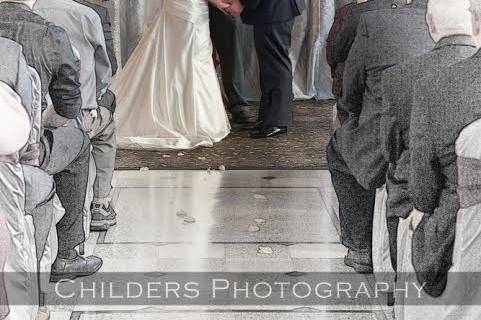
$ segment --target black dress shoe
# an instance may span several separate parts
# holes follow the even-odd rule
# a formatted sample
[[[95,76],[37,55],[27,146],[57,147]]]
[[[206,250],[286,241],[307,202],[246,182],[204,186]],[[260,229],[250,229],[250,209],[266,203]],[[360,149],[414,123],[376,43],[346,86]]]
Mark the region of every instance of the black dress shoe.
[[[57,258],[52,266],[50,281],[53,282],[58,282],[62,280],[72,280],[78,277],[82,277],[89,276],[97,272],[101,267],[103,263],[102,259],[94,256],[90,256],[86,258],[80,256],[75,257],[77,258],[71,259]]]
[[[233,113],[232,114],[232,122],[239,124],[244,124],[249,123],[249,115],[247,111],[241,111]]]
[[[273,137],[284,134],[287,134],[287,128],[285,127],[264,127],[255,132],[251,134],[250,133],[250,137],[254,139],[268,138]]]

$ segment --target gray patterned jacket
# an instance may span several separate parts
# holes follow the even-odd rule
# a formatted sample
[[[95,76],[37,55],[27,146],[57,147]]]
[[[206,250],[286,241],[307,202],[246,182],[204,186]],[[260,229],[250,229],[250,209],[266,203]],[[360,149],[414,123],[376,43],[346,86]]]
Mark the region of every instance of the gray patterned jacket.
[[[439,296],[444,290],[447,279],[447,272],[451,266],[457,213],[460,208],[460,201],[458,193],[458,171],[455,145],[460,132],[468,125],[481,118],[481,52],[477,52],[474,56],[422,79],[416,83],[411,118],[410,140],[411,158],[410,189],[414,207],[425,214],[423,219],[415,231],[413,241],[413,263],[421,283],[426,282],[425,291],[434,296]]]
[[[343,95],[339,102],[338,107],[350,116],[336,132],[333,140],[341,154],[349,169],[363,187],[367,189],[377,188],[384,184],[387,164],[380,149],[379,124],[382,108],[382,97],[381,74],[387,69],[412,57],[420,55],[432,49],[434,45],[429,33],[425,17],[426,13],[426,0],[418,0],[407,6],[404,1],[392,1],[391,7],[387,9],[372,10],[362,14],[358,28],[357,35],[346,62],[344,73]]]
[[[447,67],[471,56],[477,51],[473,39],[469,36],[458,36],[446,37],[440,40],[432,51],[389,69],[382,75],[383,97],[383,112],[381,120],[381,129],[380,133],[382,150],[386,159],[390,164],[387,179],[389,193],[388,198],[388,215],[407,218],[413,209],[409,194],[408,187],[410,164],[409,141],[409,132],[413,93],[416,81],[442,68]]]

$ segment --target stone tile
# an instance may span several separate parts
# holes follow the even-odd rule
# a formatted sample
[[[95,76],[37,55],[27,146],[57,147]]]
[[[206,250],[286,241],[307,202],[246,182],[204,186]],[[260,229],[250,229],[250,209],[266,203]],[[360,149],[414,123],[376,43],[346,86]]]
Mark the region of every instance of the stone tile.
[[[177,187],[183,187],[187,188],[201,182],[206,188],[217,187],[231,188],[229,187],[244,188],[285,187],[311,187],[316,188],[325,186],[327,182],[330,183],[330,177],[321,171],[307,170],[271,170],[267,171],[259,170],[247,170],[225,171],[223,172],[214,170],[210,171],[118,171],[116,177],[114,187],[136,187],[140,188]]]
[[[363,313],[335,312],[258,312],[250,312],[246,313],[236,312],[210,312],[206,313],[190,312],[169,312],[165,313],[157,312],[145,313],[139,312],[137,313],[87,313],[81,315],[80,320],[116,320],[120,319],[139,320],[228,320],[294,320],[375,320],[375,314],[368,312]]]
[[[343,259],[293,259],[292,261],[295,271],[302,272],[353,272],[353,269],[349,267],[344,264]]]
[[[304,258],[335,259],[343,258],[347,253],[347,249],[343,245],[339,244],[300,244],[296,245],[293,245],[289,247],[290,256],[293,258]]]
[[[105,238],[106,242],[120,243],[137,242],[179,242],[183,243],[232,242],[338,242],[338,234],[323,204],[318,190],[309,188],[251,189],[228,188],[224,189],[209,189],[203,186],[192,188],[127,188],[121,190],[116,206],[118,213],[118,224],[109,230]],[[262,218],[267,221],[258,232],[249,232],[248,228],[256,218]],[[180,209],[195,218],[196,222],[192,224],[185,224],[176,214]],[[255,194],[262,194],[266,199],[260,200],[255,198]]]
[[[71,312],[50,312],[50,320],[70,320],[71,318]]]
[[[225,259],[216,258],[204,259],[180,259],[171,258],[167,259],[160,259],[159,261],[160,271],[165,272],[226,272],[226,264]]]
[[[224,245],[218,244],[206,244],[202,243],[192,244],[175,244],[161,245],[149,243],[143,244],[99,244],[94,253],[106,259],[114,259],[119,258],[143,260],[155,258],[158,259],[192,259],[190,260],[212,258],[223,259],[225,255]]]
[[[290,272],[294,270],[291,258],[290,258],[288,249],[286,246],[274,245],[258,245],[245,244],[241,245],[226,245],[226,272]],[[259,248],[270,248],[273,252],[270,254],[265,254],[259,253]]]
[[[339,203],[335,192],[333,188],[327,188],[323,189],[319,189],[322,198],[326,207],[326,208],[333,217],[339,217]]]

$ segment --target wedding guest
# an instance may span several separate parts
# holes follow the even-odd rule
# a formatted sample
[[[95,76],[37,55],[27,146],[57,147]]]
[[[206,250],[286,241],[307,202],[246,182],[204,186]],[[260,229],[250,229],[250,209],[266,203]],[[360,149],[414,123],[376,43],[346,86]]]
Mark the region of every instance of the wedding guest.
[[[112,71],[100,17],[93,9],[71,0],[38,0],[35,6],[34,11],[49,21],[65,29],[73,44],[80,54],[80,89],[82,96],[82,109],[79,119],[79,127],[83,128],[89,136],[92,147],[92,155],[95,163],[96,171],[95,181],[93,185],[93,200],[91,206],[91,224],[90,229],[94,231],[105,231],[116,224],[116,213],[110,202],[111,186],[114,171],[116,150],[115,127],[113,112],[110,106],[104,107],[100,103],[107,90],[112,78]]]
[[[387,164],[380,150],[379,121],[382,108],[381,75],[383,71],[411,57],[419,55],[431,49],[433,45],[425,20],[426,0],[410,1],[391,1],[391,6],[387,9],[383,6],[365,13],[361,16],[356,37],[346,62],[344,74],[343,95],[339,102],[340,108],[348,112],[349,117],[335,133],[328,147],[328,161],[333,183],[339,202],[342,242],[349,250],[345,260],[346,265],[353,267],[357,272],[372,272],[372,234],[374,205],[377,188],[383,185]]]
[[[59,252],[52,271],[52,280],[65,277],[85,276],[98,271],[102,264],[102,259],[92,256],[85,258],[78,255],[75,249],[85,238],[83,227],[83,210],[87,185],[89,161],[89,139],[81,130],[64,126],[69,120],[77,118],[82,102],[79,87],[79,72],[70,41],[64,30],[51,24],[32,11],[36,0],[0,0],[0,35],[21,44],[27,63],[37,71],[41,78],[44,133],[40,145],[40,168],[54,177],[57,193],[66,212],[57,225],[59,248]],[[47,94],[49,94],[53,103],[52,107],[47,108]]]
[[[4,267],[11,250],[16,250],[21,248],[11,248],[11,238],[10,231],[8,227],[8,221],[12,222],[12,216],[21,217],[25,216],[21,204],[21,200],[17,202],[16,191],[17,189],[10,184],[3,185],[7,182],[13,181],[5,178],[11,177],[11,166],[18,166],[15,162],[15,158],[11,155],[18,153],[26,144],[30,134],[30,119],[22,103],[20,96],[17,95],[10,86],[5,83],[0,81],[0,169],[2,191],[0,194],[0,237],[0,319],[5,319],[10,312],[8,304],[7,293],[5,285]],[[0,39],[0,45],[4,50],[4,54],[8,55],[17,62],[17,67],[13,63],[8,69],[19,71],[20,70],[27,72],[27,68],[25,61],[21,55],[10,55],[16,52],[21,54],[21,47],[18,45],[5,39]],[[7,69],[1,62],[0,66],[3,71]],[[26,73],[25,75],[18,75],[18,78],[27,77]],[[24,255],[30,248],[25,248]],[[20,272],[25,270],[14,270]]]
[[[430,0],[428,4],[427,19],[430,33],[436,45],[433,50],[425,54],[407,61],[388,70],[382,74],[383,112],[381,119],[381,146],[386,160],[390,162],[387,177],[387,187],[388,191],[387,210],[390,239],[391,260],[396,267],[397,246],[396,241],[399,218],[406,219],[412,211],[413,207],[408,190],[410,166],[409,134],[413,97],[416,81],[438,70],[456,63],[473,55],[477,49],[472,36],[471,14],[468,10],[469,6],[469,0]]]
[[[380,0],[336,0],[336,8],[337,8],[333,25],[328,36],[326,50],[327,60],[331,68],[331,73],[333,80],[333,86],[332,90],[336,100],[340,99],[342,95],[343,78],[344,70],[344,66],[352,46],[356,37],[358,24],[362,13],[382,8],[388,9],[391,5],[390,1]],[[342,124],[348,117],[348,112],[339,108],[341,106],[337,104],[337,117]]]
[[[448,271],[453,264],[453,246],[455,239],[460,242],[459,262],[465,267],[478,269],[479,251],[473,250],[479,247],[479,225],[475,216],[479,214],[476,210],[479,199],[479,161],[477,135],[480,126],[476,124],[459,137],[460,131],[481,118],[481,94],[479,90],[481,83],[481,51],[471,57],[422,79],[416,82],[412,108],[410,134],[410,175],[409,188],[411,192],[414,208],[423,213],[423,218],[414,232],[413,245],[413,264],[420,282],[425,284],[424,288],[427,293],[436,297],[442,294],[448,282]],[[474,24],[473,28],[478,44],[480,39],[481,13],[481,5],[478,0],[471,0],[471,9]],[[458,214],[460,218],[460,234],[455,234]],[[453,11],[450,1],[448,10]],[[458,151],[456,146],[458,140]]]
[[[251,134],[251,138],[266,138],[286,134],[288,129],[292,124],[293,92],[292,84],[293,80],[292,69],[292,63],[289,56],[294,18],[300,15],[306,7],[305,0],[284,0],[270,1],[248,0],[233,0],[231,6],[225,10],[235,16],[241,14],[243,22],[254,27],[254,37],[257,54],[259,60],[261,91],[261,105],[259,111],[259,122],[254,128],[255,132]]]
[[[209,7],[210,15],[210,31],[213,44],[219,55],[222,76],[222,80],[229,105],[228,109],[232,116],[232,121],[236,123],[245,123],[249,122],[249,110],[250,106],[240,92],[242,85],[244,73],[243,66],[241,59],[241,43],[239,38],[240,26],[241,22],[239,18],[228,15],[210,3]]]

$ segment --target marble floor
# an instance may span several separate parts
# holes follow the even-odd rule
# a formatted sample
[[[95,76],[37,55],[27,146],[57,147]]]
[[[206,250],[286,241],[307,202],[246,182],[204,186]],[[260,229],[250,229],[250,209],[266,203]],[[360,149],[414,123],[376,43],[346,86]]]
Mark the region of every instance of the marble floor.
[[[339,225],[336,200],[327,171],[307,171],[120,171],[115,174],[113,199],[118,215],[118,224],[107,232],[92,233],[86,245],[87,254],[94,254],[104,258],[102,272],[352,272],[342,262],[347,250],[339,243]],[[144,320],[197,319],[201,320],[260,319],[288,320],[293,319],[341,319],[373,319],[382,320],[391,319],[392,309],[382,306],[369,305],[357,306],[235,306],[72,306],[52,307],[51,320],[106,320],[115,319]]]

